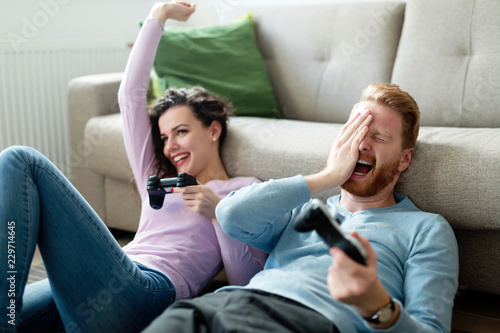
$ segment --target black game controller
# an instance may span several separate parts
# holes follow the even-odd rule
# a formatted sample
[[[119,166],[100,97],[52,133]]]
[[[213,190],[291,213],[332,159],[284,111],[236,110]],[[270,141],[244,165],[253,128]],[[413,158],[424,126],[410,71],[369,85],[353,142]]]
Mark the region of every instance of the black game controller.
[[[159,177],[155,176],[149,176],[147,184],[147,189],[149,196],[150,206],[154,209],[159,209],[163,206],[164,198],[165,194],[171,193],[171,190],[175,187],[182,187],[199,184],[194,177],[186,173],[180,173],[177,177],[167,178],[160,179]]]
[[[331,216],[325,205],[319,199],[312,199],[310,202],[306,203],[294,221],[294,228],[300,232],[307,232],[315,229],[317,232],[330,247],[335,246],[341,248],[347,255],[360,264],[366,265],[367,254],[366,251],[360,242],[350,234],[341,229],[337,220]]]

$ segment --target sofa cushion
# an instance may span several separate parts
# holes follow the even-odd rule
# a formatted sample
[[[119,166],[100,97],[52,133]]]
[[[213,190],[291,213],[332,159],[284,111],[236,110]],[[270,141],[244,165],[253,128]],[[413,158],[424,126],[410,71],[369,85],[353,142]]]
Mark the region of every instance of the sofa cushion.
[[[493,129],[430,127],[422,127],[412,162],[408,170],[403,173],[396,190],[409,196],[421,210],[442,214],[454,228],[469,229],[500,230],[500,211],[496,202],[500,202],[500,168],[498,168],[500,157],[498,150],[500,143],[500,129]]]
[[[235,114],[248,116],[275,117],[280,116],[265,64],[256,43],[253,21],[250,14],[235,22],[225,25],[196,28],[176,27],[166,27],[158,46],[154,66],[162,91],[169,87],[190,87],[194,85],[200,85],[216,94],[223,96],[233,103]]]
[[[493,0],[412,0],[407,3],[404,27],[391,81],[398,84],[413,96],[419,104],[422,112],[421,125],[440,126],[484,127],[500,127],[500,120],[497,109],[500,104],[500,21],[500,2]]]
[[[400,2],[350,3],[306,6],[265,6],[252,8],[255,22],[258,42],[263,56],[266,61],[282,115],[287,119],[335,122],[343,123],[347,120],[353,104],[358,101],[361,90],[373,82],[390,82],[391,75],[403,21],[405,4]],[[225,13],[224,19],[229,20],[248,10],[245,6],[239,6]]]
[[[497,152],[500,142],[500,129],[472,129],[437,127],[422,127],[420,133],[418,143],[409,169],[403,173],[397,186],[396,191],[411,198],[417,206],[423,210],[443,215],[454,228],[496,230],[500,230],[499,209],[495,203],[500,201],[500,167],[500,156]],[[227,140],[223,148],[223,159],[229,174],[235,176],[255,176],[263,180],[286,177],[301,174],[305,175],[319,171],[325,166],[332,142],[340,130],[341,124],[315,123],[302,121],[284,120],[252,119],[244,117],[231,118]],[[322,199],[340,192],[338,188],[322,194]]]
[[[294,176],[298,174],[304,175],[320,171],[326,161],[332,141],[341,129],[341,124],[287,120],[283,119],[277,120],[243,117],[234,117],[230,119],[227,138],[222,149],[222,158],[227,171],[230,176],[254,176],[262,180],[275,179]],[[323,198],[340,192],[338,188],[323,194]]]
[[[88,142],[84,160],[87,167],[93,171],[104,176],[126,181],[132,180],[133,176],[129,162],[125,151],[125,147],[123,137],[121,114],[115,114],[100,116],[91,118],[87,123],[85,129],[85,141]]]
[[[129,179],[125,180],[120,180],[109,177],[105,177],[104,184],[106,208],[106,223],[108,227],[131,231],[133,232],[137,231],[139,225],[141,210],[141,199],[137,191],[133,187]]]

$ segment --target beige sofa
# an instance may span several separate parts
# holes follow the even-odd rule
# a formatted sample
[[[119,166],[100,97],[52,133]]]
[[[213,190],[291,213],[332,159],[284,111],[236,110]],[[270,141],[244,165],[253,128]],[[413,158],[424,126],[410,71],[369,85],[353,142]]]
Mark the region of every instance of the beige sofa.
[[[460,285],[473,290],[500,294],[500,125],[500,2],[496,0],[410,0],[406,3],[383,3],[315,5],[252,8],[255,19],[259,46],[266,62],[278,102],[284,119],[237,117],[231,119],[228,137],[223,150],[224,161],[230,176],[255,176],[265,180],[315,172],[324,166],[332,142],[364,87],[371,82],[394,82],[413,95],[421,107],[422,123],[418,144],[411,166],[402,176],[396,191],[408,196],[422,209],[442,214],[455,229],[460,251]],[[75,78],[69,84],[69,108],[72,160],[72,180],[109,227],[133,231],[137,229],[141,204],[130,182],[132,176],[124,149],[116,96],[122,73]],[[236,8],[225,16],[228,20],[245,12],[249,8]],[[334,189],[322,197],[338,193],[338,189]]]

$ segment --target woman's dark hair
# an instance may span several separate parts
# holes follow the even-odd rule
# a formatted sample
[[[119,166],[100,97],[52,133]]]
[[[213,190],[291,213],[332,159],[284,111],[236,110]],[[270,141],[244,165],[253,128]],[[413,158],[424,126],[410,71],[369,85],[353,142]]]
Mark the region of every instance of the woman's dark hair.
[[[154,148],[154,155],[155,159],[151,167],[154,174],[160,177],[171,177],[177,175],[176,168],[163,153],[164,143],[160,136],[160,131],[158,122],[160,117],[170,108],[174,106],[185,105],[191,107],[196,118],[206,127],[210,126],[214,120],[219,122],[221,126],[221,133],[219,139],[219,151],[224,141],[227,131],[228,116],[233,115],[233,106],[222,98],[211,93],[199,86],[190,88],[170,88],[166,90],[163,96],[159,98],[153,106],[150,112],[150,120],[152,128],[152,137]]]

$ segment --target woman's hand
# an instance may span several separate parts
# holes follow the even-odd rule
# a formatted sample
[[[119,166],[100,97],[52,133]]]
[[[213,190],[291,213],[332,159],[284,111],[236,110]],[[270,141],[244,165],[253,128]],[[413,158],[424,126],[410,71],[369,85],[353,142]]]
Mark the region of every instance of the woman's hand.
[[[167,19],[172,19],[180,21],[187,21],[196,8],[196,4],[191,4],[187,2],[177,1],[171,1],[170,3],[160,2],[154,4],[150,12],[149,17],[157,20],[164,25]]]
[[[389,294],[378,278],[377,271],[377,257],[375,252],[366,238],[360,236],[354,231],[351,235],[359,240],[367,252],[368,258],[365,266],[358,263],[353,260],[339,248],[333,246],[330,250],[330,253],[334,259],[329,269],[327,277],[327,282],[331,296],[340,301],[347,304],[353,305],[361,316],[366,317],[371,317],[381,308],[389,303],[391,299]],[[390,327],[396,322],[399,315],[399,307],[393,314],[393,319],[376,327],[379,328],[386,328]]]
[[[172,191],[175,193],[182,193],[182,197],[186,206],[192,211],[199,215],[215,220],[216,219],[215,210],[217,205],[221,199],[208,187],[203,185],[199,185],[195,186],[177,187]]]

